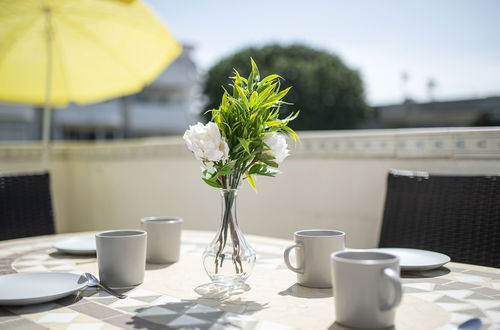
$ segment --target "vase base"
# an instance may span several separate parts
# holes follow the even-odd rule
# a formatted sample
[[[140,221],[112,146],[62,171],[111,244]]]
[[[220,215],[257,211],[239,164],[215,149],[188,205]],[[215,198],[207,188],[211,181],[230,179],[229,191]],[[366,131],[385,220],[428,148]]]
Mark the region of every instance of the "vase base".
[[[245,282],[246,278],[242,278],[241,276],[235,275],[215,275],[211,277],[211,279],[213,284],[218,286],[231,287],[239,287],[245,285]]]

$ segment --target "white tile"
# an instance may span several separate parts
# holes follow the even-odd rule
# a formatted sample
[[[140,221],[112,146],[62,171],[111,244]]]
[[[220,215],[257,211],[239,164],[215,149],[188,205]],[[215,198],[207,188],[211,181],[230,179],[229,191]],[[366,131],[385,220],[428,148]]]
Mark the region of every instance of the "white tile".
[[[100,330],[104,325],[104,323],[72,323],[65,329],[68,330]]]
[[[36,272],[46,272],[47,270],[48,269],[42,266],[37,266],[35,267],[31,267],[20,269],[18,271],[23,273]],[[14,267],[15,269],[15,266]]]
[[[27,261],[22,261],[14,262],[13,265],[16,266],[36,266],[40,265],[40,261],[38,260],[25,260]]]
[[[454,278],[459,281],[464,282],[486,282],[481,277],[475,276],[457,275],[455,275]]]
[[[451,322],[459,324],[466,321],[471,318],[471,316],[466,314],[455,313],[451,313]]]
[[[69,265],[69,263],[67,261],[63,260],[50,260],[46,261],[43,261],[42,264],[45,265]]]
[[[409,295],[419,298],[426,301],[431,302],[435,301],[440,298],[443,297],[443,294],[435,292],[425,292],[423,293],[409,293]]]
[[[297,328],[293,328],[287,325],[279,324],[273,322],[265,321],[260,321],[251,329],[258,330],[265,330],[269,329],[278,330],[288,330],[295,329]]]
[[[492,308],[495,308],[500,306],[500,300],[488,300],[470,299],[467,301],[477,306],[481,309],[484,310]]]
[[[71,266],[72,265],[60,265],[62,266],[51,267],[47,268],[51,271],[71,271],[76,269]]]
[[[112,307],[119,307],[138,306],[142,306],[147,305],[147,303],[137,300],[129,298],[125,298],[127,299],[121,299],[109,305]]]
[[[440,291],[435,291],[437,292],[445,294],[447,296],[452,297],[458,299],[462,299],[472,294],[473,294],[473,292],[469,290],[438,290]]]
[[[470,305],[465,303],[436,303],[437,305],[441,307],[447,311],[454,312],[452,311],[457,311],[461,310],[470,309]]]
[[[167,296],[162,296],[150,303],[152,305],[157,305],[169,303],[174,303],[181,302],[181,299],[173,297]]]
[[[498,311],[484,311],[485,314],[495,323],[500,323],[500,312]],[[500,324],[499,325],[500,327]]]
[[[436,284],[430,283],[405,283],[404,285],[405,287],[409,287],[426,291],[431,291],[434,289],[435,285]]]
[[[160,295],[159,293],[143,289],[136,289],[131,292],[126,294],[130,297],[142,297],[149,296]]]
[[[37,322],[40,323],[68,323],[70,322],[78,316],[78,313],[74,312],[75,313],[63,313],[49,312],[38,320]]]

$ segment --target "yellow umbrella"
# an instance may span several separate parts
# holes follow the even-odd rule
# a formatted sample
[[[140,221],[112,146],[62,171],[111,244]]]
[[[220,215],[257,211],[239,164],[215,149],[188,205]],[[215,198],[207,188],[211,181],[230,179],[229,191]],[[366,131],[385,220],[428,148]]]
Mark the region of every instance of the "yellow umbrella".
[[[0,101],[44,105],[43,142],[46,150],[49,143],[50,106],[63,106],[70,102],[82,104],[101,101],[107,99],[140,91],[146,84],[150,82],[172,61],[180,54],[181,47],[161,22],[141,1],[97,0],[0,0]]]

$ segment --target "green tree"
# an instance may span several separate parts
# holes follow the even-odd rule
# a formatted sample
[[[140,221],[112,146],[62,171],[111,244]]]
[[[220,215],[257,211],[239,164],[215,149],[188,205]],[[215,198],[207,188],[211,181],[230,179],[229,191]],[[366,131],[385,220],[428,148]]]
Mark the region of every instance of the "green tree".
[[[206,109],[215,109],[219,107],[224,90],[230,82],[228,76],[234,76],[233,67],[243,76],[250,74],[249,59],[253,58],[258,65],[262,76],[266,76],[272,73],[276,73],[283,77],[282,88],[293,87],[287,96],[287,102],[293,103],[293,109],[301,112],[299,117],[289,125],[296,130],[319,130],[355,128],[358,123],[366,116],[368,109],[364,99],[364,91],[362,81],[358,72],[346,66],[339,57],[328,52],[314,49],[303,45],[271,45],[258,48],[247,48],[221,60],[208,71],[204,85],[204,93],[207,98]],[[285,116],[289,115],[292,110],[289,106],[283,104],[282,111]],[[209,120],[209,116],[205,116],[205,120]]]

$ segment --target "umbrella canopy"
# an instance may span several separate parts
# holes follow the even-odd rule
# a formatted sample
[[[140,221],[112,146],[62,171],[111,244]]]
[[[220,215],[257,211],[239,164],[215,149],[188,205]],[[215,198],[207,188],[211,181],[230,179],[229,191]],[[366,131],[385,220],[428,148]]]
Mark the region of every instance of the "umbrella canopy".
[[[137,92],[150,82],[172,61],[180,54],[181,47],[162,23],[141,1],[97,0],[0,0],[0,101],[39,105],[44,105],[44,141],[48,140],[48,128],[51,106],[63,106],[70,102],[82,104],[95,102]]]

